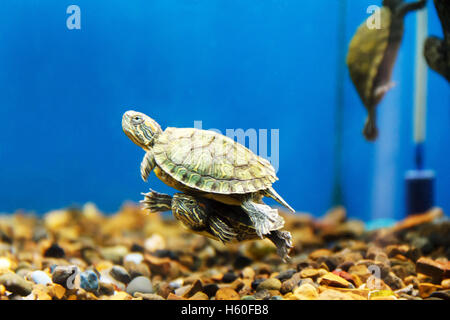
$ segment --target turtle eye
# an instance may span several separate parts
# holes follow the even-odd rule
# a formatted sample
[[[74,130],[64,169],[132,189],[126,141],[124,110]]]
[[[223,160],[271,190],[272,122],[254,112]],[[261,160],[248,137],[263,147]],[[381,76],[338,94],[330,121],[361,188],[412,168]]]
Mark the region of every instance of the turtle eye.
[[[142,123],[143,122],[143,118],[141,116],[137,115],[133,116],[132,119],[133,123],[138,124]]]
[[[193,200],[189,200],[189,204],[191,205],[195,205],[195,201]]]

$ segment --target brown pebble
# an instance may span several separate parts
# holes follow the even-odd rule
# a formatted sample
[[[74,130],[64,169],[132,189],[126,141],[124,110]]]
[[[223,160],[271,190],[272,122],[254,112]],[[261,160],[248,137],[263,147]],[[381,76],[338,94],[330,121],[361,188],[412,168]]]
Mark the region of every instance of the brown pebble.
[[[309,254],[309,258],[315,260],[316,260],[321,257],[325,256],[329,256],[333,254],[333,252],[331,250],[327,249],[317,249]]]
[[[300,282],[301,278],[301,272],[297,272],[289,279],[283,282],[282,283],[280,290],[281,293],[285,294],[292,291],[297,287],[298,287],[298,283]]]
[[[236,291],[231,288],[227,287],[223,288],[219,288],[221,289],[217,290],[215,297],[216,300],[240,300],[240,296],[239,295]]]
[[[450,262],[444,263],[438,262],[428,258],[423,257],[416,261],[416,271],[423,274],[427,275],[431,277],[434,283],[439,283],[445,278],[450,277]]]
[[[328,286],[337,287],[347,288],[351,286],[351,283],[346,280],[343,278],[333,273],[327,273],[327,274],[321,277],[318,281],[319,284]]]
[[[138,298],[142,298],[142,300],[164,300],[164,298],[158,294],[148,293],[135,292],[134,295],[134,297]]]
[[[202,292],[198,292],[196,293],[188,299],[191,300],[209,300],[209,299],[208,295]]]
[[[280,290],[281,286],[281,281],[275,278],[269,278],[261,282],[257,287],[257,291],[260,290],[266,289],[269,290]]]
[[[168,298],[167,296],[167,300],[187,300],[186,298],[176,295],[172,293],[169,293]]]
[[[420,297],[425,298],[426,298],[429,296],[435,291],[442,289],[442,287],[441,286],[430,283],[420,283],[419,286],[419,293]]]
[[[450,279],[445,279],[441,282],[441,286],[444,288],[442,289],[450,289]]]
[[[250,267],[245,267],[242,271],[242,277],[245,279],[249,279],[253,280],[255,276],[255,271]]]

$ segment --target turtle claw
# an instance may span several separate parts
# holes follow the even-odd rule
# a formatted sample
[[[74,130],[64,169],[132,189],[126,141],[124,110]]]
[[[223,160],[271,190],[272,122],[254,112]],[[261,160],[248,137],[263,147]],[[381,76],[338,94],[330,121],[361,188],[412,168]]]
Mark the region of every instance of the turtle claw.
[[[290,233],[291,232],[286,231],[274,230],[266,237],[274,243],[277,249],[277,254],[282,258],[283,262],[287,262],[290,258],[288,254],[292,247],[292,237]]]

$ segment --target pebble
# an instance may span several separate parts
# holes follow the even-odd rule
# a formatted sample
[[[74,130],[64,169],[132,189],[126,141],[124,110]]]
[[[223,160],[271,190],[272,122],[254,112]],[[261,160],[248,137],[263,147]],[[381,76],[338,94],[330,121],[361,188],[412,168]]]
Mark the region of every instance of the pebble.
[[[30,276],[32,281],[37,284],[41,284],[46,285],[52,283],[52,281],[50,277],[44,272],[39,270],[35,271],[33,271]]]
[[[187,299],[192,300],[209,300],[209,296],[206,294],[202,292],[196,292],[196,293]]]
[[[140,253],[132,253],[125,255],[123,260],[124,262],[124,266],[127,262],[131,262],[137,265],[138,265],[142,262],[144,258],[142,254]]]
[[[261,283],[266,279],[260,278],[256,279],[251,283],[251,287],[253,290],[257,290],[256,289],[259,285]]]
[[[281,293],[285,294],[294,290],[298,285],[301,279],[301,277],[300,272],[297,272],[289,279],[283,282],[282,283],[280,290]]]
[[[439,283],[445,278],[450,278],[450,262],[445,263],[441,263],[425,257],[421,257],[423,258],[418,259],[416,263],[416,272],[424,274],[432,277],[433,282]]]
[[[255,276],[255,271],[250,267],[245,267],[242,271],[242,277],[245,279],[249,279],[253,280]]]
[[[131,279],[136,278],[134,277],[141,276],[150,277],[150,270],[146,263],[142,263],[136,264],[133,262],[129,261],[124,263],[124,266],[127,271],[128,272]]]
[[[346,288],[350,288],[352,284],[343,278],[333,273],[329,272],[318,280],[319,285],[324,285],[328,286]]]
[[[365,300],[365,298],[359,295],[348,292],[344,292],[336,290],[330,289],[329,290],[325,290],[319,294],[318,299],[319,300]]]
[[[316,289],[312,284],[307,283],[303,284],[294,290],[293,293],[298,299],[299,300],[314,300],[318,298],[319,294]]]
[[[210,297],[211,297],[215,296],[218,290],[219,290],[219,286],[216,284],[206,284],[205,286],[204,284],[202,291]]]
[[[119,246],[106,247],[101,249],[100,252],[104,259],[109,260],[113,263],[116,264],[122,264],[123,260],[123,258],[128,254],[128,250],[126,246],[117,245]]]
[[[280,280],[275,278],[270,278],[265,280],[258,285],[256,289],[257,291],[262,290],[280,290],[282,284]]]
[[[392,272],[389,272],[387,276],[383,278],[384,282],[390,287],[394,290],[398,290],[404,287],[405,287],[405,285],[401,278],[400,278]]]
[[[420,283],[419,286],[419,293],[420,297],[425,298],[426,298],[429,296],[434,292],[440,289],[441,289],[441,287],[437,285],[430,283]]]
[[[7,272],[7,273],[0,275],[0,285],[3,285],[6,289],[6,290],[18,295],[22,296],[26,296],[28,295],[32,292],[32,288],[33,286],[32,282],[27,281],[21,277],[11,272]]]
[[[250,258],[241,254],[239,254],[236,258],[233,264],[233,267],[236,269],[240,269],[244,268],[248,266],[252,263],[253,260]]]
[[[266,289],[259,289],[254,295],[254,297],[258,300],[266,300],[270,299],[272,295],[270,291]]]
[[[161,235],[157,234],[153,234],[153,235],[145,240],[144,245],[145,250],[149,252],[154,252],[157,250],[161,250],[165,248],[165,241],[163,237]]]
[[[278,274],[275,278],[276,278],[282,282],[289,279],[297,272],[296,269],[289,269],[284,271],[283,271]]]
[[[169,285],[172,289],[176,289],[180,288],[183,284],[184,282],[182,278],[180,278],[170,282]]]
[[[53,243],[51,246],[44,251],[44,257],[62,258],[65,257],[65,253],[64,249],[60,247],[57,243]]]
[[[192,297],[194,295],[198,292],[202,291],[203,287],[203,286],[202,282],[198,279],[193,283],[191,284],[183,295],[183,297],[188,298]]]
[[[12,265],[11,260],[5,257],[0,257],[0,270],[8,270],[10,269]]]
[[[441,286],[444,288],[442,289],[450,289],[450,279],[445,279],[441,282]]]
[[[242,296],[241,299],[242,300],[256,300],[256,298],[252,295],[244,295],[246,296]]]
[[[80,274],[80,287],[89,292],[94,292],[98,290],[99,288],[99,280],[97,275],[94,271],[90,270],[86,270]]]
[[[62,286],[58,284],[53,284],[52,288],[53,294],[57,299],[62,299],[64,296],[66,292],[66,289]]]
[[[445,300],[450,300],[450,290],[442,290],[440,291],[436,291],[430,294],[429,297],[432,298],[439,298]]]
[[[78,272],[78,267],[74,265],[69,265],[71,266],[57,266],[53,269],[52,276],[52,280],[53,282],[61,285],[66,288],[72,289],[74,287],[76,278],[75,276]]]
[[[163,297],[157,294],[151,293],[147,293],[135,292],[134,295],[134,297],[139,298],[143,298],[143,300],[166,300]]]
[[[115,266],[112,267],[110,271],[110,275],[115,279],[123,283],[128,284],[131,280],[131,278],[129,274],[125,268],[124,267],[115,265]]]
[[[237,279],[238,277],[237,275],[232,272],[228,272],[224,274],[222,278],[222,282],[226,283],[230,283]]]
[[[99,281],[99,286],[98,291],[100,295],[104,295],[109,296],[114,294],[115,288],[114,290],[114,285],[110,283],[100,282]]]
[[[215,299],[218,300],[240,300],[240,297],[238,293],[234,290],[231,288],[226,287],[218,289],[215,295]]]
[[[141,276],[135,278],[130,282],[126,288],[126,292],[131,295],[135,295],[133,294],[137,292],[146,293],[153,293],[153,287],[151,282],[149,278]]]
[[[320,269],[314,269],[309,268],[305,269],[304,268],[301,272],[300,270],[300,276],[303,278],[312,278],[314,279],[320,276],[321,275],[321,271],[318,270]]]

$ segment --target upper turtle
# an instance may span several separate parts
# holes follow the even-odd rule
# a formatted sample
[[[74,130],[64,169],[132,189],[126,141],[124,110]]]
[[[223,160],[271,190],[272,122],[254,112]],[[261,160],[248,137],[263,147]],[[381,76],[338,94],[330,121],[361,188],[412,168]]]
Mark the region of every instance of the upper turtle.
[[[225,136],[212,131],[201,130],[193,128],[176,128],[168,127],[165,131],[152,119],[141,113],[133,111],[129,111],[124,114],[122,122],[124,131],[131,140],[147,151],[152,150],[156,165],[172,178],[190,188],[196,189],[200,191],[227,194],[234,193],[238,194],[251,193],[268,188],[278,179],[272,166],[267,160],[258,156],[242,145]]]

